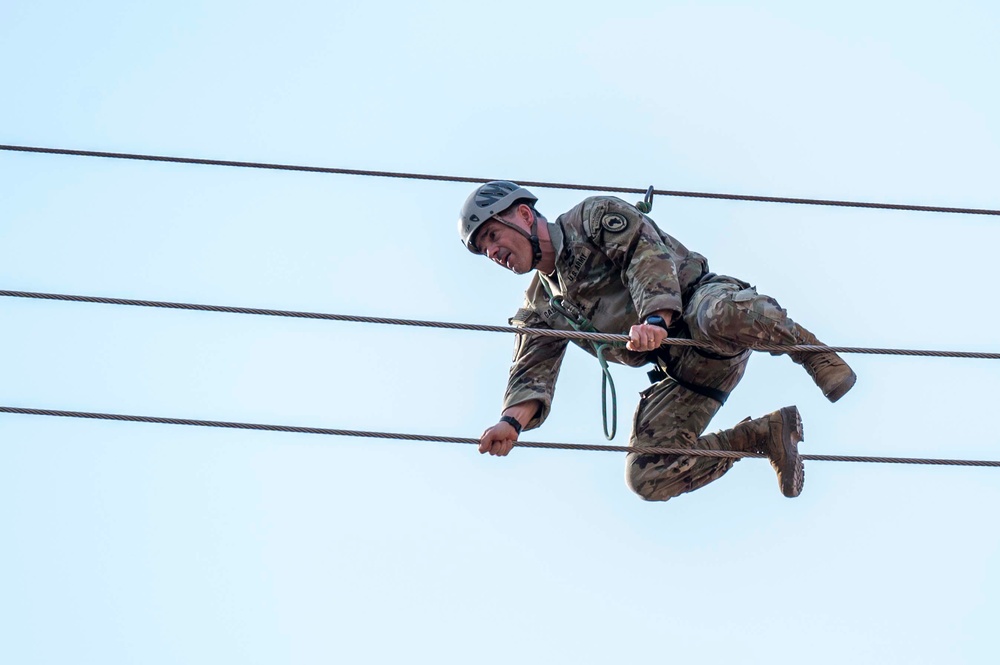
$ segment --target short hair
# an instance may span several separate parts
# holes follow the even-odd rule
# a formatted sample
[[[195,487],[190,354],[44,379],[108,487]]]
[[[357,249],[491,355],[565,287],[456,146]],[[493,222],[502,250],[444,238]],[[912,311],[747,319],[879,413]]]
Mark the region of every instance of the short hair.
[[[536,217],[540,217],[544,219],[544,216],[536,208],[532,199],[526,198],[520,198],[515,201],[497,216],[503,217],[518,207],[519,205],[524,204],[530,208]]]

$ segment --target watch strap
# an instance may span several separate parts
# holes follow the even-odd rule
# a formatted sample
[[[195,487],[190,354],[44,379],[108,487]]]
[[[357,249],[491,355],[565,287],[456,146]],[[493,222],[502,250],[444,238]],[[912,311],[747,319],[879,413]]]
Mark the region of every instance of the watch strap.
[[[523,427],[519,421],[511,416],[503,415],[500,419],[501,422],[505,422],[511,425],[516,431],[519,436],[522,431]]]

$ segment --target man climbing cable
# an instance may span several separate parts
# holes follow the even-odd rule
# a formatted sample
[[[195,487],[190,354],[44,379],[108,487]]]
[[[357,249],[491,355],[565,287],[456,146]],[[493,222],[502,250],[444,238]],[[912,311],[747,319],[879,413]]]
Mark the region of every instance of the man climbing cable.
[[[755,343],[820,345],[815,336],[790,319],[777,302],[741,280],[709,272],[707,260],[668,235],[636,207],[615,197],[590,197],[550,223],[535,208],[537,198],[526,189],[509,181],[492,181],[477,188],[463,204],[457,229],[465,247],[518,274],[536,271],[522,305],[510,323],[521,327],[629,333],[626,347],[609,347],[601,354],[609,361],[636,367],[653,363],[652,385],[640,394],[630,446],[723,450],[766,454],[775,469],[782,494],[792,498],[802,491],[804,473],[798,445],[802,438],[802,423],[796,406],[786,407],[756,420],[748,419],[728,430],[702,435],[743,374]],[[538,427],[547,417],[567,340],[518,334],[500,420],[481,435],[479,452],[507,456],[522,430]],[[734,460],[701,456],[628,454],[626,476],[629,487],[646,500],[665,501],[716,480],[732,467]],[[802,365],[831,402],[840,399],[854,384],[857,376],[837,354],[789,353],[793,361]],[[695,339],[705,347],[660,346],[667,337]],[[581,340],[578,345],[595,355],[593,344]]]

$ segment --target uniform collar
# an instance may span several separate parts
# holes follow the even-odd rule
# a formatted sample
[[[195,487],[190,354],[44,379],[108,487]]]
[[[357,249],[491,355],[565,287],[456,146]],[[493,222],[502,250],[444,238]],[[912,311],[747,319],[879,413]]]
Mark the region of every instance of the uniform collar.
[[[545,280],[554,291],[558,292],[557,295],[561,295],[564,291],[565,286],[559,277],[560,262],[563,252],[565,243],[565,239],[562,227],[557,223],[552,223],[546,222],[550,241],[554,251],[555,259],[554,263],[555,267],[551,276],[545,274],[540,271],[537,271],[539,278]]]
[[[555,253],[556,261],[557,265],[564,248],[564,236],[562,228],[558,223],[552,223],[546,222],[552,246]]]

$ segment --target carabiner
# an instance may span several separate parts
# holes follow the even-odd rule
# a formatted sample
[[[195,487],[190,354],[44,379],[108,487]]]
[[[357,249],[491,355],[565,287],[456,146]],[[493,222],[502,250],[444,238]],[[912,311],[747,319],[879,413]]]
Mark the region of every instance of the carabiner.
[[[644,199],[641,201],[636,203],[636,208],[646,215],[651,211],[653,202],[654,188],[651,184],[647,190]]]

